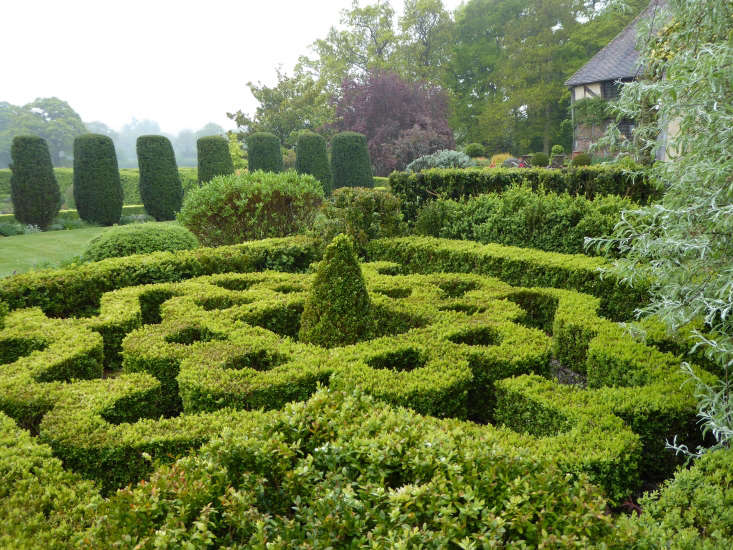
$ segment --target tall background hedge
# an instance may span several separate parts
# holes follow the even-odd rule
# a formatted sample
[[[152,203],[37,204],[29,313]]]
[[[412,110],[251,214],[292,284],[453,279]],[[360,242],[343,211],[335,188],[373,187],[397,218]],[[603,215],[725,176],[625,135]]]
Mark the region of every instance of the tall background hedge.
[[[136,146],[139,168],[139,184],[140,196],[147,213],[159,221],[174,220],[176,212],[180,210],[183,197],[183,191],[174,153],[171,143],[165,136],[153,135],[138,136]]]
[[[300,174],[308,174],[312,175],[323,184],[324,192],[327,195],[331,189],[331,172],[327,152],[327,146],[325,138],[313,132],[306,131],[300,134],[297,141],[296,148],[296,160],[295,169]]]
[[[246,139],[248,151],[248,163],[250,172],[261,170],[267,172],[280,172],[283,168],[283,161],[279,138],[273,134],[265,132],[258,132],[250,135]]]
[[[36,136],[16,136],[13,140],[11,148],[12,169],[11,184],[11,196],[15,217],[20,223],[35,225],[45,230],[52,222],[59,210],[61,203],[61,193],[55,177],[49,150],[45,140]]]
[[[206,183],[216,176],[230,174],[234,173],[234,168],[231,156],[229,150],[229,143],[226,138],[219,136],[208,136],[197,139],[198,169],[198,181],[200,185]]]
[[[348,187],[373,187],[373,181],[371,164],[366,137],[362,134],[354,132],[344,132],[334,136],[331,143],[332,152],[331,167],[333,182],[333,188]]]
[[[79,217],[87,222],[105,225],[111,225],[119,222],[122,212],[123,194],[115,149],[110,137],[98,134],[85,134],[74,139],[73,194]]]

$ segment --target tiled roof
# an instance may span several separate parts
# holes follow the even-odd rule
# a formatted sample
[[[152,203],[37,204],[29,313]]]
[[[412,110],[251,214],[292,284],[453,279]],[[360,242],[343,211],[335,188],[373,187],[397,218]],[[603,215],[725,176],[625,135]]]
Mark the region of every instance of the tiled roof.
[[[656,16],[667,0],[651,0],[648,7],[638,16],[607,45],[565,82],[566,87],[604,81],[635,78],[639,72],[638,61],[639,54],[636,49],[637,31],[638,24],[643,18]]]

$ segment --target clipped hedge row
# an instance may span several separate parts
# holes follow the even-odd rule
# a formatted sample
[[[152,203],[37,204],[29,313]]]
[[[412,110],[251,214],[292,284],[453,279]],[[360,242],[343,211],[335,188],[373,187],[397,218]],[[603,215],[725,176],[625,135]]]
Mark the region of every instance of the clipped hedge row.
[[[390,176],[391,191],[400,197],[406,220],[414,221],[420,209],[428,202],[439,197],[454,199],[493,192],[499,193],[508,187],[526,182],[535,190],[541,187],[548,191],[584,196],[589,199],[599,195],[613,194],[628,198],[639,203],[645,203],[660,198],[661,192],[647,178],[643,172],[612,168],[588,166],[562,170],[539,168],[525,169],[503,168],[433,169],[417,173],[403,172],[393,172]]]
[[[0,280],[0,300],[4,300],[12,309],[27,307],[41,307],[48,315],[55,316],[81,315],[97,310],[102,293],[123,287],[158,282],[177,281],[206,274],[236,271],[252,271],[270,268],[292,271],[302,271],[319,256],[312,240],[297,236],[283,239],[269,239],[214,249],[204,248],[177,253],[163,252],[147,255],[110,259],[86,265],[54,270],[43,270],[17,275]]]
[[[143,205],[138,204],[134,205],[127,205],[122,207],[122,216],[133,216],[146,214],[145,210]],[[61,221],[65,221],[80,220],[77,210],[71,209],[69,210],[60,210],[55,219],[56,222]],[[0,224],[5,223],[16,223],[17,221],[13,214],[0,214]]]
[[[610,266],[604,260],[582,255],[569,255],[491,244],[482,245],[474,242],[456,241],[426,237],[405,237],[371,241],[367,247],[367,256],[372,260],[390,261],[402,264],[409,272],[424,273],[444,272],[473,273],[494,276],[512,285],[529,287],[536,286],[570,289],[601,297],[601,314],[613,320],[630,319],[635,309],[647,301],[647,286],[640,283],[634,288],[624,284],[610,275],[603,276],[599,270]]]

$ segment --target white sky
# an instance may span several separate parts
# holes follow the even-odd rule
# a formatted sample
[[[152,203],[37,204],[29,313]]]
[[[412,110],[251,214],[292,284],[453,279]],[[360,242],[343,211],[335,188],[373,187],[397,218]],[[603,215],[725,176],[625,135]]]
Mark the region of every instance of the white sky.
[[[1,0],[0,5],[0,51],[4,52],[0,72],[0,99],[20,106],[38,97],[58,97],[70,103],[85,122],[100,121],[117,130],[133,118],[156,120],[164,132],[176,133],[185,127],[195,131],[211,120],[229,129],[234,126],[225,114],[239,109],[252,113],[257,104],[245,85],[249,81],[275,84],[275,68],[279,63],[289,73],[300,55],[309,53],[308,44],[325,36],[330,26],[338,24],[341,10],[351,6],[351,0],[107,0]],[[443,0],[447,9],[453,11],[462,0]],[[392,0],[392,6],[400,14],[403,0]]]

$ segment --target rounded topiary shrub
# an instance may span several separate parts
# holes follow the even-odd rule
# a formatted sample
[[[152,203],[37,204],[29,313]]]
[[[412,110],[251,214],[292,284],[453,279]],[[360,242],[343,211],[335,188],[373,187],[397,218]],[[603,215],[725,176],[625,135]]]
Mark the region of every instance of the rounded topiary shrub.
[[[551,150],[551,154],[554,155],[560,155],[564,154],[565,151],[563,146],[558,144],[552,146]]]
[[[82,261],[99,261],[107,258],[149,253],[159,251],[189,250],[198,247],[198,241],[192,233],[180,225],[172,224],[163,225],[157,224],[133,224],[110,229],[91,240],[82,254]]]
[[[531,165],[534,167],[547,167],[549,163],[549,158],[547,154],[543,152],[537,152],[532,155],[531,160]]]
[[[331,170],[333,181],[333,188],[348,187],[373,187],[373,177],[366,137],[362,134],[354,132],[344,132],[334,136],[331,142]]]
[[[61,192],[54,173],[48,146],[45,140],[36,136],[17,136],[12,140],[11,151],[11,175],[10,182],[12,203],[16,220],[23,224],[29,224],[45,229],[50,225],[58,212],[61,204]]]
[[[306,131],[299,135],[296,146],[296,155],[295,168],[298,173],[303,174],[309,174],[313,176],[322,183],[324,189],[324,193],[329,194],[331,187],[331,172],[327,152],[327,147],[326,140],[320,135],[310,131]]]
[[[121,216],[123,203],[123,193],[114,145],[111,139],[107,136],[96,134],[85,134],[74,139],[73,183],[74,191],[74,199],[79,216],[83,221],[104,225],[111,225],[119,222]]]
[[[175,220],[175,213],[179,211],[182,203],[183,191],[174,153],[171,143],[165,136],[149,135],[137,137],[137,153],[139,168],[139,193],[147,213],[158,221]]]
[[[225,138],[221,136],[207,136],[197,139],[198,171],[198,181],[200,185],[208,182],[216,176],[235,173],[229,147],[229,141]]]
[[[269,172],[256,171],[248,173],[215,177],[205,186],[191,191],[187,194],[178,217],[179,222],[193,232],[204,246],[218,246],[271,237],[280,237],[303,232],[310,226],[323,200],[322,184],[310,175],[299,175],[293,171],[276,174]]]
[[[590,154],[586,153],[579,153],[572,159],[571,164],[573,166],[589,166],[592,162],[592,158]]]
[[[362,272],[351,239],[345,235],[338,235],[326,249],[322,260],[319,264],[311,290],[304,306],[298,340],[328,348],[338,346],[349,345],[368,338],[372,332],[373,323],[370,300]]]
[[[485,150],[483,146],[479,143],[469,143],[465,148],[465,154],[472,158],[481,157],[485,156]]]
[[[249,170],[253,172],[259,170],[267,172],[281,172],[283,168],[283,161],[280,140],[273,134],[265,132],[258,132],[249,135],[246,139],[248,154],[248,162]]]

